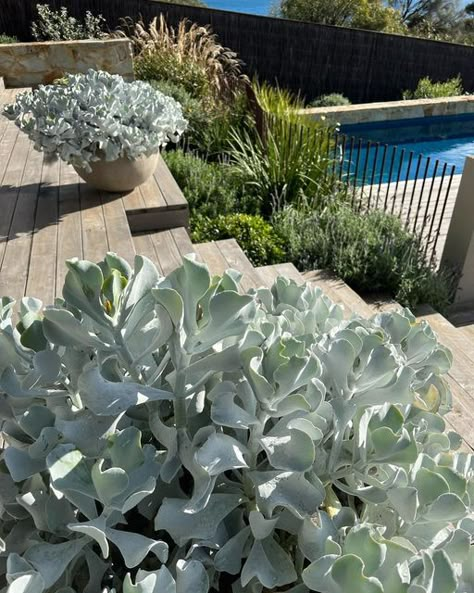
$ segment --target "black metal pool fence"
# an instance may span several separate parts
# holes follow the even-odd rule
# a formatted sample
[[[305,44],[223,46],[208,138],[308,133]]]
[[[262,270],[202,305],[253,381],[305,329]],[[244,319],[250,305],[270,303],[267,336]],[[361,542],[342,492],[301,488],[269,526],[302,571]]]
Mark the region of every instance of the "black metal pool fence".
[[[359,210],[379,209],[400,218],[407,230],[416,234],[423,240],[426,255],[432,262],[436,261],[440,237],[446,229],[449,222],[450,211],[448,207],[450,200],[455,200],[453,182],[456,171],[456,167],[445,162],[392,145],[376,143],[329,130],[329,137],[326,143],[327,156],[329,160],[328,174],[333,180],[343,183],[350,196],[353,207]]]

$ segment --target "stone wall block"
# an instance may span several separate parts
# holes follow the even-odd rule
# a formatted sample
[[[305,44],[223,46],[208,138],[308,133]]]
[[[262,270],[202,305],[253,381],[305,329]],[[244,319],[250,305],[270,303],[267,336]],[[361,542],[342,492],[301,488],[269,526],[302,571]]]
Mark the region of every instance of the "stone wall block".
[[[40,84],[48,84],[67,73],[83,73],[91,68],[121,75],[128,80],[134,80],[132,47],[128,39],[114,39],[112,40],[92,40],[57,42],[41,42],[0,45],[0,77],[4,77],[6,88],[36,86]]]

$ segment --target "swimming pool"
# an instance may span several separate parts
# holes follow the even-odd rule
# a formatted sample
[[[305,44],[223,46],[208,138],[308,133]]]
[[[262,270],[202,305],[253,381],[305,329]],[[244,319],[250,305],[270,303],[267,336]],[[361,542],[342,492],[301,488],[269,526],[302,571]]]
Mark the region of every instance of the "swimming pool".
[[[442,175],[445,163],[449,173],[454,165],[456,173],[461,173],[466,156],[474,154],[474,113],[453,116],[433,117],[377,122],[363,124],[343,125],[340,132],[346,136],[345,167],[348,174],[354,174],[360,182],[366,168],[366,181],[374,176],[374,183],[394,181],[400,173],[400,179],[414,179],[420,175],[429,177]],[[355,143],[351,158],[348,159],[348,148],[353,138]]]

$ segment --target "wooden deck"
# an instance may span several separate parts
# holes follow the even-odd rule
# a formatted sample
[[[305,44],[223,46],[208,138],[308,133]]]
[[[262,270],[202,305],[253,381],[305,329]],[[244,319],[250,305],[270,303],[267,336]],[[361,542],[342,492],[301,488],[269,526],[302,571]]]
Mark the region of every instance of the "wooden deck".
[[[114,194],[93,190],[82,181],[72,167],[58,160],[50,161],[33,149],[32,144],[24,134],[20,133],[14,124],[1,116],[0,124],[0,292],[18,299],[26,295],[35,296],[46,302],[51,302],[60,292],[64,279],[66,258],[76,257],[99,261],[107,251],[114,251],[132,262],[135,252],[135,246],[132,237],[133,232],[183,227],[188,225],[188,209],[186,200],[162,159],[153,177],[142,186],[128,194]],[[18,90],[5,90],[0,95],[0,105],[12,101]]]

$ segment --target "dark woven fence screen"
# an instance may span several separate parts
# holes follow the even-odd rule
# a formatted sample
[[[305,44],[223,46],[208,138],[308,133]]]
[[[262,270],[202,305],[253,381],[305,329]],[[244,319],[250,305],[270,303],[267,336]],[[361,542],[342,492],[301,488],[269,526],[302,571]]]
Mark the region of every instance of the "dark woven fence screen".
[[[421,77],[428,75],[435,80],[441,80],[461,74],[466,91],[474,91],[474,48],[459,45],[352,29],[340,28],[286,20],[157,2],[150,0],[48,0],[51,7],[67,6],[72,14],[81,17],[86,10],[103,14],[112,29],[123,16],[138,18],[141,14],[146,21],[163,12],[171,24],[176,24],[184,17],[203,25],[211,25],[223,44],[237,52],[246,64],[247,72],[296,91],[300,91],[309,99],[322,93],[341,92],[355,102],[399,99],[403,90],[413,88]],[[35,15],[36,0],[0,0],[0,33],[15,35],[22,40],[30,40],[30,24]]]

